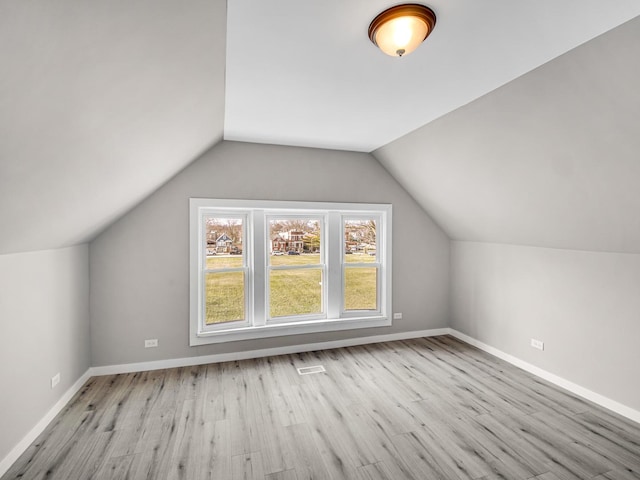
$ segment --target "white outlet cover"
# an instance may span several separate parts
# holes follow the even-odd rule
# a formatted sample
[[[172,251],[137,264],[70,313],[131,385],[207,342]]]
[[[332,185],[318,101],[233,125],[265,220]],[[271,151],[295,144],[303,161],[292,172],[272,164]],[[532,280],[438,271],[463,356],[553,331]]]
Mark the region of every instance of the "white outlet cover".
[[[544,350],[544,342],[535,339],[531,339],[531,345],[532,347],[540,350]]]
[[[402,319],[402,313],[394,313],[393,315],[393,319],[398,320],[398,319]]]

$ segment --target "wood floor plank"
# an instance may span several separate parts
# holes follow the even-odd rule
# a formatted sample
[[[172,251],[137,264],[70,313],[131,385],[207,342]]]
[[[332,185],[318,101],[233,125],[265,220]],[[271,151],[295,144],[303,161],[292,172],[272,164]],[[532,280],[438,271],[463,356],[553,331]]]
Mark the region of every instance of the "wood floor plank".
[[[270,474],[265,476],[265,480],[298,480],[298,478],[295,469],[291,469],[283,471],[277,472]]]
[[[493,357],[454,338],[443,336],[223,363],[91,378],[0,480],[29,479],[233,480],[237,478],[268,480],[376,479],[519,480],[640,480],[640,426]],[[299,376],[296,367],[324,365],[325,373]]]
[[[370,447],[368,439],[362,435],[362,430],[358,425],[358,418],[351,413],[348,407],[335,402],[334,398],[340,395],[340,392],[329,388],[326,382],[321,386],[308,385],[303,388],[305,395],[305,402],[314,404],[316,408],[312,409],[308,420],[316,439],[316,443],[320,445],[327,445],[327,450],[339,452],[340,462],[345,463],[350,467],[356,467],[375,462],[376,458]]]
[[[383,462],[378,462],[376,463],[362,466],[358,468],[358,472],[362,480],[392,480],[395,478]]]
[[[467,437],[458,429],[451,428],[451,423],[433,419],[435,420],[426,423],[422,429],[418,430],[419,434],[426,438],[432,443],[436,444],[442,455],[448,458],[451,466],[468,478],[478,478],[492,473],[492,468],[484,460],[483,456],[478,454],[471,446],[471,443],[466,441]]]
[[[519,417],[513,417],[497,414],[492,414],[478,417],[477,421],[494,429],[501,428],[503,432],[511,432],[505,434],[506,438],[511,438],[510,443],[520,445],[520,449],[525,449],[532,454],[539,464],[546,465],[547,469],[562,479],[589,479],[603,472],[593,466],[589,459],[577,455],[575,451],[569,449],[567,443],[554,443],[546,434],[538,435]]]
[[[282,426],[288,426],[307,422],[309,415],[308,407],[304,402],[304,398],[301,385],[287,385],[278,390],[271,397],[273,408]]]
[[[135,477],[147,479],[161,478],[165,477],[169,468],[169,463],[176,439],[175,433],[179,417],[179,413],[176,406],[176,410],[169,410],[170,413],[163,417],[158,430],[152,441],[145,445],[144,451],[139,455],[139,462],[136,463]]]
[[[371,416],[368,408],[363,405],[352,405],[351,413],[359,418],[359,427],[362,437],[366,438],[376,457],[380,462],[384,463],[394,479],[412,478],[411,472],[401,452],[398,451],[391,440],[392,436],[386,431],[384,426]]]
[[[415,433],[411,432],[396,435],[392,437],[392,441],[396,447],[397,451],[401,452],[402,456],[408,467],[411,473],[411,478],[419,478],[445,480],[449,479],[454,480],[461,478],[456,471],[449,466],[439,454],[435,451],[434,446],[426,442]]]
[[[232,473],[231,458],[231,434],[228,421],[219,421],[217,422],[205,422],[202,428],[200,440],[201,442],[201,453],[198,459],[199,468],[197,478],[199,480],[211,480],[227,478],[231,478]]]
[[[262,464],[262,456],[260,452],[255,452],[251,453],[238,455],[232,457],[232,475],[231,480],[264,480],[265,476]]]
[[[551,472],[547,472],[547,473],[542,474],[535,477],[531,480],[561,480],[555,474]]]
[[[132,479],[134,474],[133,472],[136,455],[127,455],[125,456],[115,457],[109,458],[95,474],[95,479],[108,480],[115,480]]]
[[[319,453],[319,448],[316,444],[309,425],[305,424],[297,424],[284,428],[287,434],[286,441],[287,448],[291,451],[294,468],[299,480],[323,480],[333,478],[322,457]]]
[[[640,479],[640,475],[634,472],[626,470],[614,470],[594,478],[594,480],[636,480]]]
[[[45,479],[51,476],[55,473],[55,477],[71,480],[75,480],[95,477],[96,472],[99,471],[107,459],[103,454],[108,448],[115,435],[113,431],[108,432],[101,432],[95,435],[90,436],[86,440],[74,445],[67,451],[67,455],[58,458],[58,462],[47,471],[52,472],[45,475]]]
[[[499,478],[516,479],[529,478],[548,471],[547,467],[532,456],[528,450],[520,448],[519,444],[513,444],[510,435],[503,436],[503,432],[497,431],[489,427],[485,427],[473,419],[463,420],[455,418],[447,422],[452,431],[468,447],[468,452],[473,454],[484,465],[491,470],[489,477],[494,476]]]

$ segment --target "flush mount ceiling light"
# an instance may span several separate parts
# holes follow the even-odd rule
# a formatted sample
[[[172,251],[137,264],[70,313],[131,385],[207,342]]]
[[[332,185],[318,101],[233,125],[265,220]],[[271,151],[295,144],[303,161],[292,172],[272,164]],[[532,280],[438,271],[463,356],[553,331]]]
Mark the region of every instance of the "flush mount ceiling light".
[[[415,50],[427,37],[432,31],[436,22],[436,15],[430,8],[419,4],[405,4],[392,7],[382,12],[374,18],[369,27],[368,33],[370,40],[386,54],[392,56],[404,56]]]

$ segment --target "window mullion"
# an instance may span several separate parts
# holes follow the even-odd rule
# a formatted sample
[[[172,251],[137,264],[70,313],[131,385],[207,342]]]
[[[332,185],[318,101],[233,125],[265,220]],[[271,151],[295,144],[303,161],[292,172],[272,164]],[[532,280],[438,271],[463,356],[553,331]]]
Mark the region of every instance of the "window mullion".
[[[341,254],[343,242],[342,225],[342,217],[339,212],[333,211],[328,214],[326,242],[327,276],[327,312],[328,318],[339,318],[341,311],[343,283],[342,276],[342,256]]]
[[[255,210],[253,213],[252,234],[252,256],[249,258],[250,266],[249,270],[252,277],[250,283],[253,296],[253,310],[252,321],[254,326],[261,326],[266,324],[266,296],[268,272],[266,271],[267,267],[267,253],[269,250],[267,246],[268,238],[267,229],[264,210]]]

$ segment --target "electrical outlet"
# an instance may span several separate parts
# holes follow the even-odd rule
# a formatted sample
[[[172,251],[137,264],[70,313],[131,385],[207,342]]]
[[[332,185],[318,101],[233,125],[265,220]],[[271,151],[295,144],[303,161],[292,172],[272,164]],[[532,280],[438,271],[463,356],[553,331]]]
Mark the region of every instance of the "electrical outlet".
[[[544,342],[535,339],[531,339],[531,345],[532,347],[540,350],[544,350]]]
[[[147,339],[144,344],[145,348],[149,348],[158,347],[158,339]]]
[[[394,313],[393,315],[393,319],[397,320],[402,319],[402,313],[398,312],[399,313]]]
[[[51,387],[52,389],[56,387],[59,384],[60,380],[60,373],[57,373],[55,376],[51,377]]]

